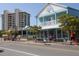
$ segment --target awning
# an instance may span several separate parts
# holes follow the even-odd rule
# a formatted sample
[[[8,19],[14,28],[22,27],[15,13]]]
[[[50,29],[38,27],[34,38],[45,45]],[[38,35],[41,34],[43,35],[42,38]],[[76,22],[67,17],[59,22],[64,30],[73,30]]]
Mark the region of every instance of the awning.
[[[24,26],[26,27],[22,28],[22,30],[26,30],[29,26]]]

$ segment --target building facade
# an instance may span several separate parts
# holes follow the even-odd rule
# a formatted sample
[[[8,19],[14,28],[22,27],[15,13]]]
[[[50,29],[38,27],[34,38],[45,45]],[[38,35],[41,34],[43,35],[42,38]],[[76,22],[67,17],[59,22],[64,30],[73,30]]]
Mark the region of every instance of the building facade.
[[[27,25],[29,28],[30,24],[30,14],[24,11],[18,10],[20,9],[15,9],[15,12],[10,12],[7,10],[6,9],[2,15],[2,30],[6,31],[7,30],[17,30],[19,34],[23,36],[27,36],[28,33],[27,33],[26,29],[24,29]]]
[[[75,8],[70,8],[70,7],[59,4],[55,4],[51,3],[47,4],[38,14],[37,13],[36,20],[38,24],[36,25],[41,26],[42,30],[41,35],[38,37],[41,38],[49,39],[50,35],[51,36],[54,38],[59,40],[60,39],[68,39],[69,37],[68,33],[66,32],[64,33],[59,26],[61,24],[57,21],[59,20],[58,17],[63,14],[68,14],[79,17],[79,10],[73,9]]]
[[[16,9],[14,13],[10,12],[7,10],[4,11],[4,14],[2,14],[2,30],[6,30],[13,29],[17,28],[18,31],[21,30],[26,26],[30,26],[30,14],[24,11],[22,11],[18,9]]]

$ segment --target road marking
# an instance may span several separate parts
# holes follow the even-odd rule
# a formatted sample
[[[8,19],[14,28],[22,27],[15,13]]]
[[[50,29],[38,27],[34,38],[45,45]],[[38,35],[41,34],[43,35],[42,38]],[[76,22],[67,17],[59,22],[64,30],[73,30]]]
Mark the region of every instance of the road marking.
[[[38,55],[26,52],[13,49],[2,47],[0,47],[2,49],[3,49],[15,52],[23,54],[25,54],[28,55],[26,54],[33,56],[40,56]]]

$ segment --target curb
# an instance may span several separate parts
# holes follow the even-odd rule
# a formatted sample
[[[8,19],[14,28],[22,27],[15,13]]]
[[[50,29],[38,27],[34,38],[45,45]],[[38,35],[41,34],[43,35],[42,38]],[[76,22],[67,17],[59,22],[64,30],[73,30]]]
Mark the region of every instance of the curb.
[[[49,47],[54,48],[61,49],[59,48],[63,49],[74,50],[72,51],[77,50],[79,51],[79,47],[75,46],[68,45],[58,44],[60,45],[56,44],[37,44],[29,43],[25,43],[27,44],[39,46]]]
[[[41,46],[70,46],[62,43],[37,43],[33,42],[35,43],[27,42],[25,43],[28,44],[29,44]]]

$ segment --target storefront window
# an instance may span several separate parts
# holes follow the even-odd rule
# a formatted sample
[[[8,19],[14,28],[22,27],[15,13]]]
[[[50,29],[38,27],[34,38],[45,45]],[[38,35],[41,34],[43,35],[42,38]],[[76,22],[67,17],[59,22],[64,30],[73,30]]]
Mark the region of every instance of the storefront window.
[[[60,38],[61,38],[61,30],[59,28],[57,31],[57,37]]]
[[[63,38],[68,39],[68,33],[67,32],[63,32]]]

